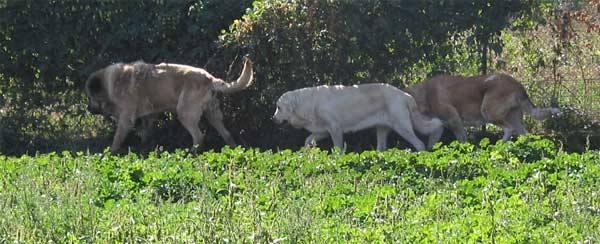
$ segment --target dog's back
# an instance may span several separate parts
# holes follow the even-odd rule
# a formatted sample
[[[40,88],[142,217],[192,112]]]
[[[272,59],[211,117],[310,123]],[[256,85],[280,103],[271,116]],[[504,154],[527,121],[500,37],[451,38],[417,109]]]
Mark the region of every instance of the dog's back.
[[[414,117],[418,117],[419,124],[418,129],[426,127],[420,126],[429,122],[418,114],[414,100],[410,95],[395,87],[384,83],[372,83],[368,84],[349,86],[321,86],[310,88],[302,93],[313,93],[311,102],[314,102],[314,110],[319,117],[327,117],[340,125],[345,132],[351,131],[355,131],[375,126],[386,126],[393,128],[398,124],[400,120],[411,121]],[[441,124],[433,124],[432,126],[441,126]]]
[[[385,104],[386,90],[389,86],[381,84],[364,84],[366,85],[343,86],[339,85],[333,86],[320,86],[312,88],[314,93],[319,93],[316,97],[317,99],[321,100],[319,104],[329,107],[334,107],[340,112],[348,114],[348,116],[353,116],[354,111],[369,113],[382,109]]]

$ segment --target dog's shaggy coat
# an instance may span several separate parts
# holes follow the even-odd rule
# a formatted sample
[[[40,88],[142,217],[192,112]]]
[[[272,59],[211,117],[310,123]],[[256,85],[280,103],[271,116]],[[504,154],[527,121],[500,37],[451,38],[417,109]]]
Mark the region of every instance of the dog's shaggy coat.
[[[110,151],[117,151],[128,133],[132,128],[136,119],[168,110],[174,110],[182,124],[192,136],[194,146],[200,146],[203,140],[203,135],[198,126],[199,121],[204,112],[208,121],[219,133],[229,145],[235,146],[235,142],[223,124],[223,114],[219,107],[219,102],[214,92],[232,93],[247,88],[252,82],[252,62],[246,58],[240,78],[233,82],[227,82],[214,77],[203,69],[191,66],[177,64],[163,63],[155,65],[142,62],[112,64],[91,74],[86,82],[85,91],[89,98],[88,110],[94,114],[102,114],[106,116],[115,116],[117,123],[117,128]]]
[[[413,145],[416,150],[424,150],[425,146],[414,133],[413,126],[420,132],[427,134],[442,126],[441,122],[437,119],[427,120],[420,114],[413,98],[401,90],[386,84],[367,84],[352,86],[320,86],[300,89],[284,93],[277,101],[277,108],[272,119],[277,123],[288,122],[296,128],[304,128],[312,134],[305,139],[305,146],[331,135],[335,147],[343,148],[343,133],[374,127],[377,133],[377,150],[386,150],[387,136],[390,130],[394,130],[406,140]]]
[[[420,83],[404,89],[415,98],[421,112],[426,115],[439,118],[454,134],[459,141],[466,142],[467,138],[465,126],[479,126],[487,123],[491,123],[501,127],[504,133],[502,140],[507,141],[514,133],[519,134],[527,133],[523,123],[523,114],[527,113],[537,120],[541,120],[560,113],[559,108],[535,108],[523,86],[511,76],[503,74],[488,75],[468,77],[444,75],[432,77]],[[443,127],[429,135],[428,145],[429,149],[441,138]]]

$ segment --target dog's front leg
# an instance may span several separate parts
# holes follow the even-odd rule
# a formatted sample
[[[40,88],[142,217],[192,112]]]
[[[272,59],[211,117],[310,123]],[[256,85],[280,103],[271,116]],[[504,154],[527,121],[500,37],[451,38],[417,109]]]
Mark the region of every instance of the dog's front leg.
[[[326,124],[326,129],[330,136],[333,142],[333,146],[338,148],[340,151],[344,151],[344,144],[343,135],[344,131],[335,115],[336,113],[334,110],[330,112],[327,108],[322,111],[318,114],[322,115],[321,120],[322,118],[322,124]]]
[[[223,114],[218,105],[218,103],[214,104],[213,103],[211,108],[210,106],[209,108],[206,112],[206,118],[210,124],[214,127],[229,146],[233,148],[237,146],[230,133],[226,128],[224,125],[223,120]],[[217,101],[219,100],[214,99]]]
[[[110,148],[111,152],[117,152],[120,148],[125,138],[129,132],[133,127],[135,120],[134,116],[132,114],[128,113],[121,113],[118,120],[117,130],[113,139],[113,142]]]
[[[390,129],[386,127],[378,127],[376,128],[377,142],[377,150],[379,151],[383,151],[387,150],[387,137],[390,131]]]
[[[338,147],[340,150],[344,150],[343,131],[341,128],[337,127],[336,128],[332,128],[329,132],[333,142],[334,147]]]
[[[142,128],[139,135],[141,140],[141,144],[145,147],[148,143],[150,136],[152,130],[155,122],[157,119],[157,115],[153,114],[154,115],[149,115],[142,118]]]
[[[466,130],[459,115],[456,113],[457,114],[453,114],[450,118],[446,120],[446,126],[452,131],[456,138],[459,142],[463,143],[467,142],[467,135]]]

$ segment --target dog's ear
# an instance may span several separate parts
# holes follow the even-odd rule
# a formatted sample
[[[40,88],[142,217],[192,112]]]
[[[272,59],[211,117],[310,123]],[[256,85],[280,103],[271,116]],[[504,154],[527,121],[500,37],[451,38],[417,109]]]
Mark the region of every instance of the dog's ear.
[[[103,85],[101,77],[97,74],[93,74],[88,80],[86,84],[86,88],[92,96],[100,93],[103,91]]]
[[[286,107],[287,110],[291,111],[295,111],[298,105],[298,101],[297,94],[291,93],[288,93],[284,94],[281,101],[282,105]]]
[[[292,93],[292,95],[290,99],[290,106],[294,108],[292,109],[296,109],[300,107],[305,102],[307,95],[308,94],[304,93],[306,91],[302,91],[300,92],[296,92]]]

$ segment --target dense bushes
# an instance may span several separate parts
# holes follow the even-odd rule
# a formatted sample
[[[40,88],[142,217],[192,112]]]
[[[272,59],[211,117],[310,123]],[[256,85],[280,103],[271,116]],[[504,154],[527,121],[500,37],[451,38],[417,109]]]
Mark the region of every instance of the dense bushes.
[[[276,126],[270,122],[274,101],[283,91],[320,84],[350,84],[374,82],[386,82],[402,87],[433,74],[444,72],[474,74],[486,69],[490,51],[501,52],[503,41],[499,34],[508,28],[535,26],[531,12],[541,6],[553,6],[532,1],[311,1],[262,0],[252,1],[231,0],[179,1],[104,1],[96,2],[73,0],[69,1],[8,1],[0,4],[0,141],[0,152],[11,154],[42,151],[91,149],[98,152],[109,144],[113,128],[110,121],[105,121],[86,112],[82,86],[89,73],[112,62],[142,60],[149,62],[178,62],[204,67],[219,77],[232,78],[238,74],[241,54],[249,54],[256,64],[256,83],[248,90],[222,98],[226,123],[240,144],[262,148],[298,148],[305,136],[304,132]],[[150,145],[139,145],[133,135],[127,143],[137,150],[161,145],[168,149],[186,147],[192,142],[188,134],[170,114],[159,124]],[[364,150],[374,140],[370,134],[359,133],[349,136],[349,145],[357,145],[350,150]],[[206,149],[219,148],[224,144],[213,129],[207,128]]]
[[[509,25],[509,17],[516,18],[527,12],[529,6],[519,1],[476,1],[459,3],[434,1],[256,1],[254,7],[240,21],[236,21],[221,42],[227,51],[236,50],[247,50],[257,63],[257,82],[251,89],[250,100],[239,106],[242,112],[236,113],[234,121],[243,121],[248,135],[246,140],[251,144],[269,148],[274,146],[272,141],[279,141],[276,145],[293,148],[302,142],[304,134],[285,132],[268,120],[274,109],[274,101],[285,91],[302,87],[326,84],[350,84],[380,82],[387,82],[402,88],[411,82],[419,81],[427,75],[440,72],[450,72],[460,69],[477,73],[479,44],[484,40],[499,51],[500,44],[496,36]],[[375,141],[370,137],[357,135],[350,145],[356,145],[358,141]],[[470,40],[469,46],[454,40],[462,36]],[[280,141],[284,133],[288,140]]]
[[[84,140],[107,134],[108,123],[95,121],[102,119],[91,116],[84,110],[86,101],[82,91],[83,84],[91,72],[114,62],[128,62],[142,59],[148,62],[178,62],[218,70],[217,74],[223,75],[227,67],[218,59],[210,58],[220,51],[215,41],[222,30],[227,28],[234,20],[240,18],[252,1],[229,0],[187,1],[138,0],[130,1],[10,1],[0,4],[0,95],[1,107],[0,134],[4,134],[4,142],[0,151],[7,153],[17,153],[54,150],[58,148],[80,150],[94,145],[93,141]],[[107,144],[103,140],[102,147]]]

